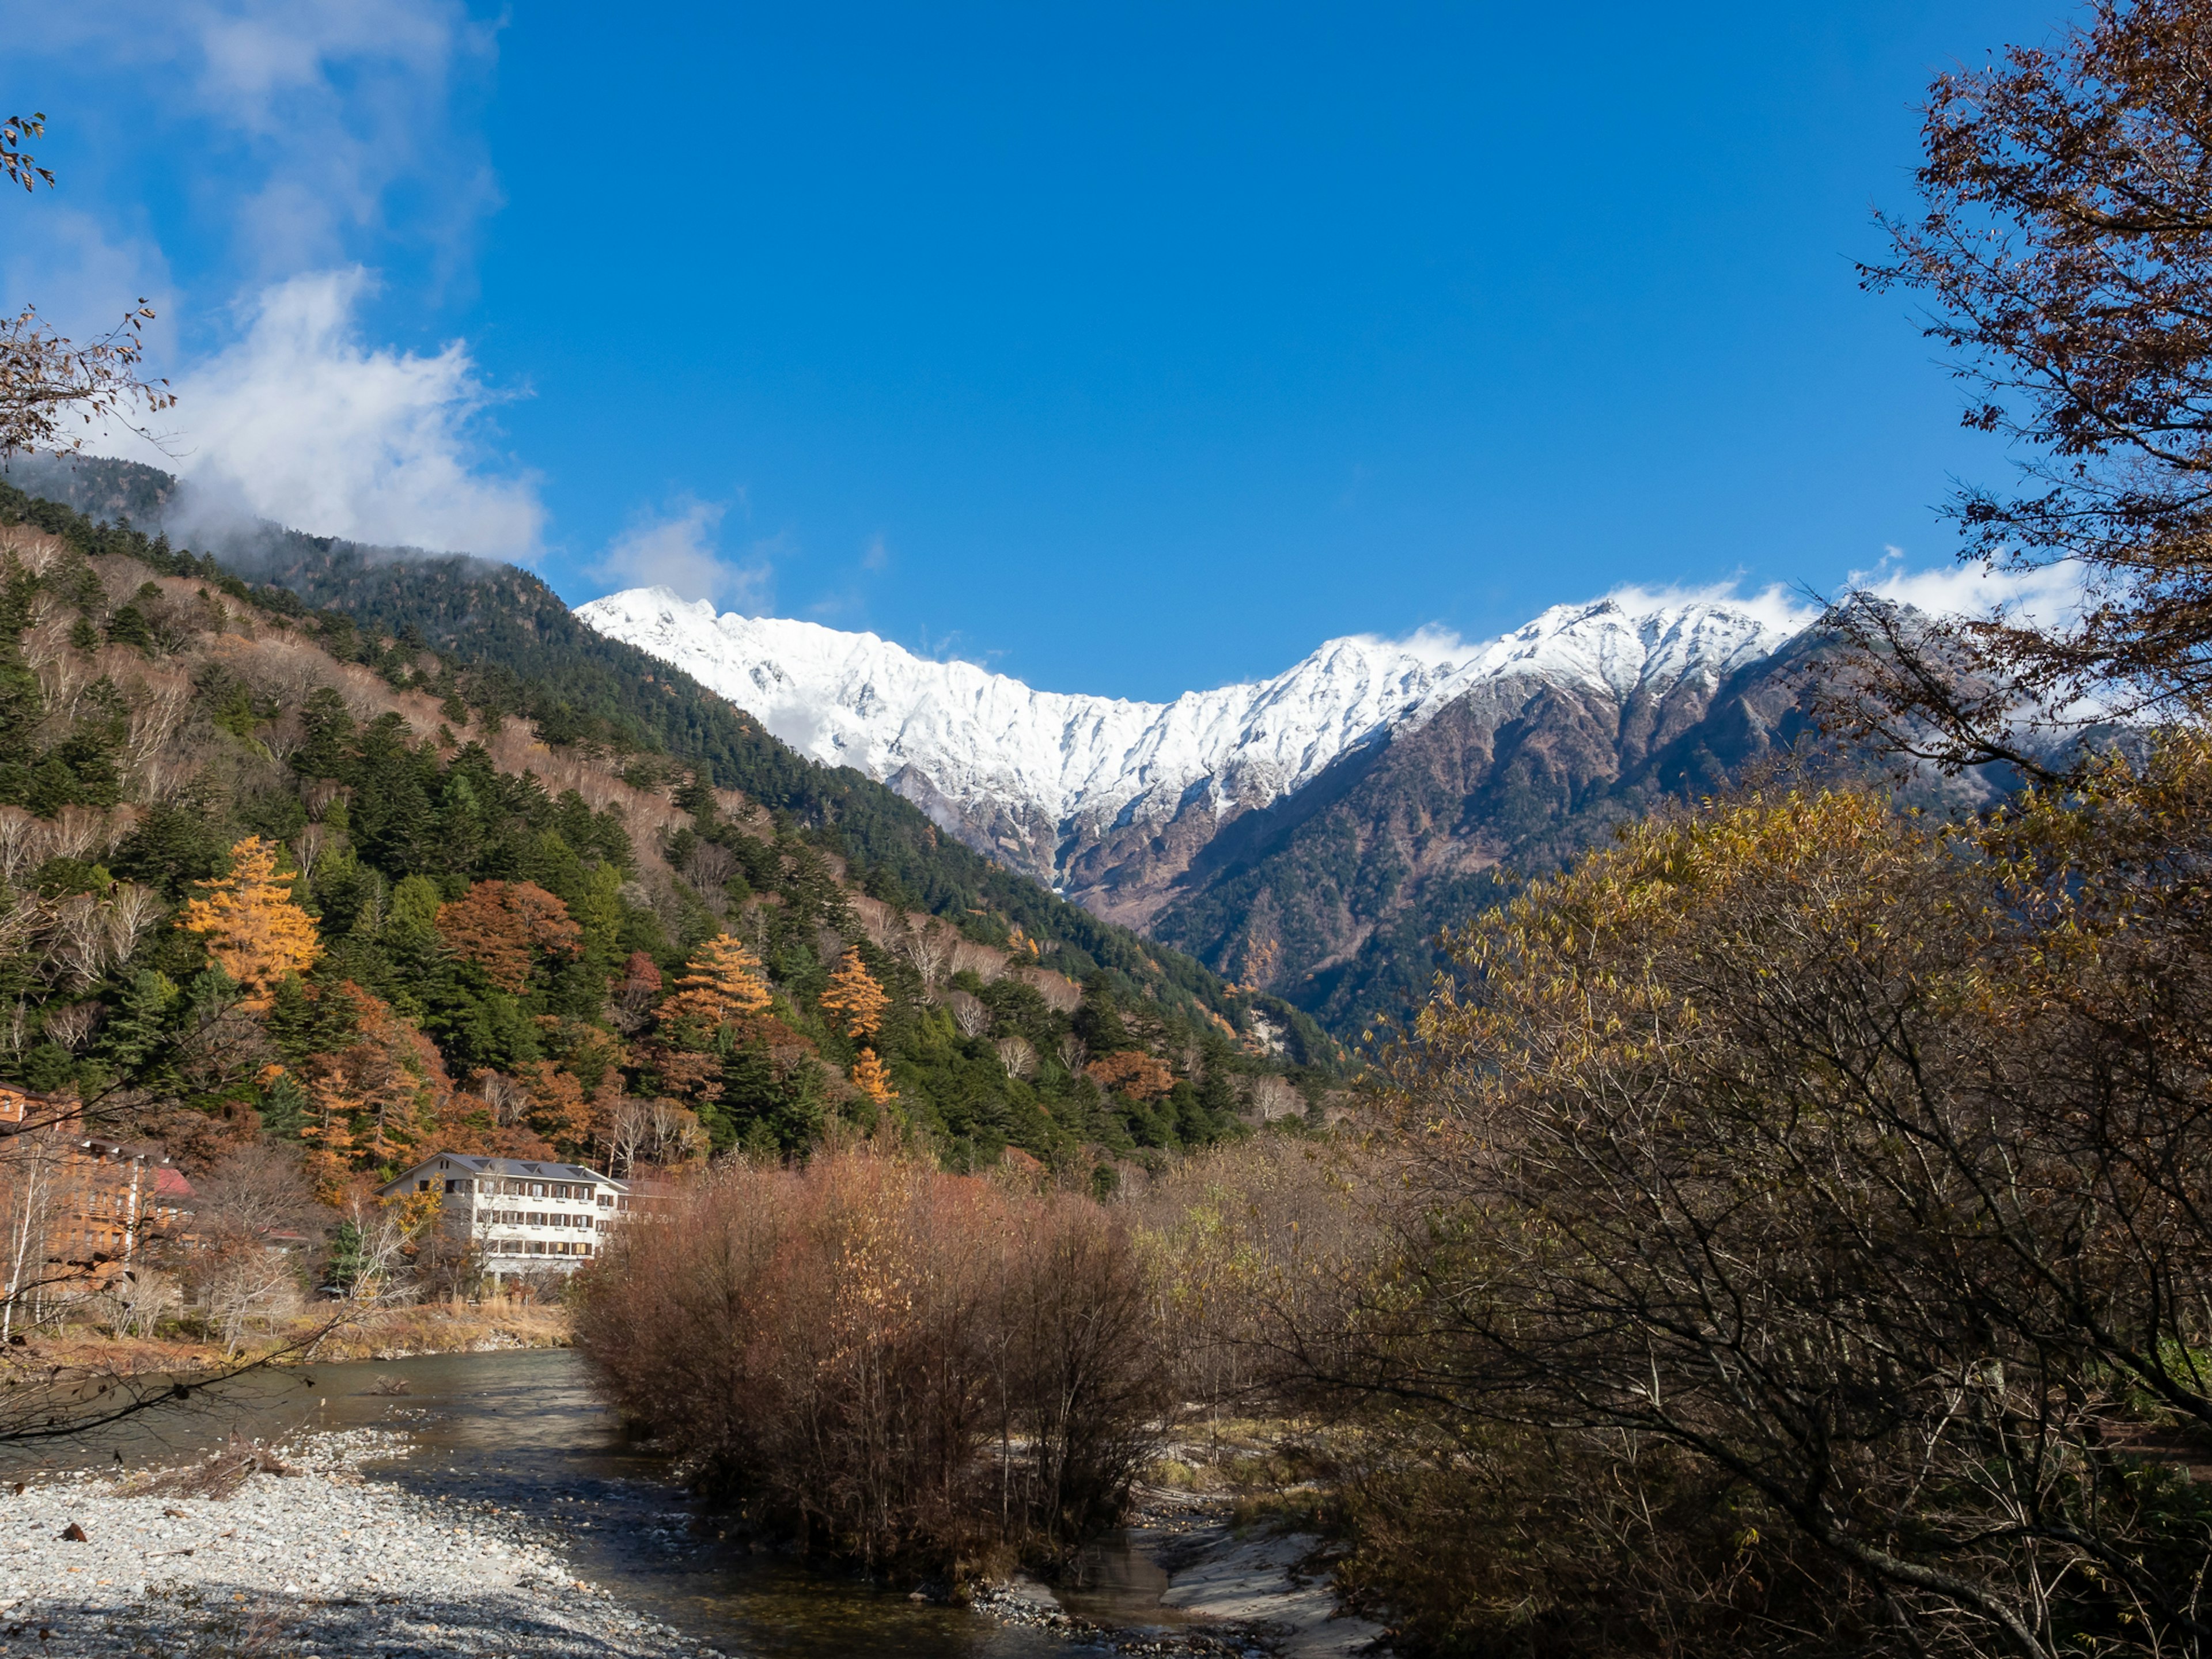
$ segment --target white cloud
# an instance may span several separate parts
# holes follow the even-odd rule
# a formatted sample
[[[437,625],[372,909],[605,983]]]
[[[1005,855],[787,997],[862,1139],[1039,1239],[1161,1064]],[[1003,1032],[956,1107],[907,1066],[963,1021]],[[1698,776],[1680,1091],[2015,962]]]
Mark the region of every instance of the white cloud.
[[[1953,563],[1928,569],[1907,569],[1901,550],[1892,546],[1872,569],[1850,573],[1847,591],[1866,592],[1936,615],[1985,617],[2002,611],[2045,628],[2063,626],[2078,615],[2084,592],[2082,572],[2072,564],[2062,563],[2038,568],[1989,568],[1978,563]]]
[[[538,551],[545,514],[534,475],[496,469],[481,441],[479,415],[494,399],[462,341],[428,356],[365,344],[356,325],[356,310],[372,282],[359,268],[309,273],[268,286],[255,301],[242,335],[232,346],[179,378],[168,464],[191,483],[202,513],[238,509],[301,529],[363,540],[527,560]]]
[[[684,496],[665,514],[641,517],[610,544],[593,573],[602,580],[620,586],[664,586],[686,599],[708,599],[719,608],[760,612],[768,604],[773,570],[767,553],[773,543],[756,543],[745,562],[732,561],[720,550],[718,533],[726,507]]]
[[[55,137],[81,125],[86,143],[57,198],[21,204],[11,220],[21,231],[0,254],[0,296],[36,301],[56,325],[77,336],[105,330],[140,294],[152,297],[161,320],[148,335],[151,356],[179,397],[158,423],[168,453],[155,454],[123,433],[101,447],[178,471],[204,519],[248,512],[319,533],[526,559],[540,551],[545,514],[536,481],[484,447],[482,415],[494,398],[464,341],[429,351],[404,349],[364,336],[362,306],[375,286],[364,265],[408,267],[411,300],[434,296],[471,271],[476,227],[498,199],[472,100],[488,88],[497,30],[471,17],[465,0],[102,0],[43,9],[10,21],[10,49],[27,63],[45,53],[60,78],[95,76],[134,116],[116,129],[56,113]],[[166,253],[143,229],[142,161],[161,151],[178,160],[178,179],[200,222],[227,234],[233,253],[173,276]],[[126,165],[112,185],[100,176],[109,137]]]
[[[1614,588],[1603,596],[1631,615],[1642,616],[1687,605],[1723,605],[1747,613],[1767,628],[1791,633],[1812,623],[1819,614],[1819,607],[1778,582],[1749,594],[1739,592],[1739,584],[1734,580],[1697,586],[1676,585],[1651,586],[1632,584]]]

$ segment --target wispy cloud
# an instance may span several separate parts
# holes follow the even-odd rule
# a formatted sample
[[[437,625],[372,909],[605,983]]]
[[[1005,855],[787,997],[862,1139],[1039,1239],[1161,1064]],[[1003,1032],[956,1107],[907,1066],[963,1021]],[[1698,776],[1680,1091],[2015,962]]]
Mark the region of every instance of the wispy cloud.
[[[2062,623],[2075,612],[2083,595],[2080,574],[2066,565],[2036,570],[1996,570],[1959,563],[1914,569],[1900,549],[1890,546],[1871,568],[1851,572],[1838,593],[1817,597],[1778,582],[1747,592],[1738,580],[1698,585],[1624,585],[1601,597],[1632,616],[1647,616],[1690,605],[1723,605],[1747,614],[1778,634],[1793,633],[1817,621],[1829,601],[1862,592],[1945,617],[1988,617],[1999,610],[2045,625]],[[1442,665],[1458,661],[1488,641],[1473,641],[1440,624],[1429,624],[1401,639],[1361,636]]]
[[[455,119],[456,90],[484,79],[495,58],[495,33],[454,0],[105,0],[104,3],[34,8],[9,21],[11,51],[97,61],[129,74],[127,94],[199,162],[193,182],[209,207],[230,213],[240,273],[265,280],[359,257],[361,232],[384,233],[392,194],[406,190],[410,234],[465,258],[473,226],[498,200],[483,141],[471,125]]]
[[[1748,615],[1770,629],[1792,633],[1814,620],[1820,608],[1784,585],[1775,583],[1747,594],[1738,580],[1702,586],[1673,585],[1627,585],[1613,589],[1603,597],[1632,615],[1647,615],[1689,605],[1724,605]]]
[[[200,512],[242,511],[322,534],[526,560],[538,552],[545,515],[536,477],[507,465],[483,442],[481,413],[496,400],[461,341],[427,356],[368,345],[359,334],[355,313],[372,280],[358,269],[306,274],[268,287],[256,298],[236,344],[188,371],[177,383],[181,430],[171,464],[192,484]]]
[[[52,58],[58,75],[98,76],[133,113],[129,155],[169,155],[204,238],[188,271],[147,230],[136,173],[103,204],[97,126],[55,197],[18,205],[0,266],[5,299],[32,301],[74,333],[105,328],[138,295],[152,296],[161,316],[150,343],[179,401],[161,420],[170,456],[150,454],[119,432],[101,447],[176,469],[194,482],[202,511],[247,512],[314,532],[527,559],[539,551],[545,514],[536,482],[484,441],[483,410],[495,399],[465,339],[410,350],[373,337],[365,307],[380,285],[374,268],[404,269],[411,300],[471,282],[477,228],[499,197],[472,101],[488,91],[497,35],[459,0],[101,0],[100,3],[36,8],[9,21],[9,48],[23,64]],[[65,106],[55,114],[56,137],[70,128]]]
[[[2063,563],[2037,568],[1988,568],[1979,564],[1952,563],[1918,570],[1908,567],[1902,550],[1890,546],[1872,569],[1851,572],[1846,590],[1863,592],[1941,616],[1988,617],[2000,610],[2046,627],[2063,625],[2077,613],[2083,597],[2083,576],[2077,567]]]
[[[754,543],[743,558],[732,559],[722,551],[718,536],[726,506],[684,496],[663,513],[639,518],[606,549],[593,574],[616,586],[665,586],[686,599],[707,599],[723,608],[757,612],[767,606],[772,589],[774,539]]]

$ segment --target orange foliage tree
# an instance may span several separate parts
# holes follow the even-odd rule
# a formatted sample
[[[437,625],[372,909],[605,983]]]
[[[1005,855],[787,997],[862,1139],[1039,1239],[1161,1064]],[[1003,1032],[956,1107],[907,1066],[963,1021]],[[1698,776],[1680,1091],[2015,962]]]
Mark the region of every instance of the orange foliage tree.
[[[713,1032],[741,1018],[767,1011],[772,1000],[759,958],[738,940],[725,933],[706,941],[691,959],[687,973],[678,981],[678,991],[660,1006],[662,1025],[698,1024]]]
[[[1148,1102],[1164,1097],[1173,1089],[1176,1080],[1169,1066],[1152,1056],[1136,1050],[1115,1052],[1093,1061],[1085,1068],[1088,1075],[1103,1088],[1140,1102]]]
[[[819,1000],[821,1006],[841,1018],[848,1038],[872,1037],[880,1029],[883,1014],[890,999],[865,966],[857,951],[849,948],[833,974],[829,986]]]
[[[520,1075],[532,1100],[528,1121],[532,1128],[562,1153],[579,1158],[586,1152],[592,1135],[592,1110],[580,1080],[550,1061],[540,1060],[523,1068]]]
[[[313,921],[293,900],[289,881],[276,875],[276,847],[256,836],[246,838],[230,848],[230,873],[198,884],[201,896],[190,900],[178,926],[206,937],[211,956],[246,993],[241,1006],[254,1012],[267,1009],[275,987],[289,975],[305,972],[319,957],[321,948]]]
[[[872,1048],[863,1048],[852,1067],[850,1076],[854,1085],[870,1100],[879,1106],[898,1097],[891,1087],[888,1072]]]
[[[580,955],[582,933],[561,899],[532,882],[477,882],[462,898],[440,906],[434,921],[439,933],[457,954],[482,968],[496,986],[515,994],[525,991],[538,951],[556,958],[572,960]]]
[[[319,1176],[344,1159],[375,1170],[403,1164],[419,1144],[439,1130],[448,1115],[453,1089],[437,1050],[427,1037],[374,995],[349,983],[340,988],[359,1011],[356,1040],[339,1052],[312,1055],[307,1064],[313,1131],[302,1131],[313,1146]]]

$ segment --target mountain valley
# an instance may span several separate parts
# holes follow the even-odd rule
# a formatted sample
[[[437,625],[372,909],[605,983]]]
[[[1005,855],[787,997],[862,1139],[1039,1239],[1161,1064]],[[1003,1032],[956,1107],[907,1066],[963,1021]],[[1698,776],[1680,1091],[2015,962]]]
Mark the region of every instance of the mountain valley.
[[[506,702],[556,740],[653,746],[833,836],[901,895],[942,914],[999,917],[1115,971],[1168,979],[1217,1006],[1224,981],[1267,1014],[1300,1054],[1401,1014],[1425,993],[1439,960],[1434,938],[1496,899],[1501,879],[1547,872],[1659,802],[1708,792],[1809,738],[1805,671],[1832,643],[1810,615],[1774,602],[1632,592],[1553,609],[1499,639],[1331,640],[1279,675],[1153,703],[1039,690],[969,663],[926,659],[877,636],[792,620],[725,615],[664,589],[630,589],[570,609],[530,572],[460,556],[370,548],[264,524],[198,536],[235,568],[384,631],[465,655],[507,679]],[[174,517],[174,481],[126,463],[83,461],[15,471],[26,486],[100,517],[156,524]]]

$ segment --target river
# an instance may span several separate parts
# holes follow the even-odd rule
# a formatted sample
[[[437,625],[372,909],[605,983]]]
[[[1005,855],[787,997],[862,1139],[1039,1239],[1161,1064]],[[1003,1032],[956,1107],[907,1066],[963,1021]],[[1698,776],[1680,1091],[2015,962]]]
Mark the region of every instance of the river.
[[[666,1479],[662,1462],[625,1444],[617,1426],[592,1395],[579,1358],[568,1350],[531,1350],[276,1369],[235,1378],[183,1406],[159,1408],[69,1449],[66,1464],[149,1467],[181,1462],[231,1434],[270,1441],[301,1430],[372,1427],[404,1431],[414,1443],[412,1455],[368,1468],[370,1476],[456,1501],[519,1514],[566,1540],[580,1571],[640,1610],[730,1654],[781,1659],[1020,1659],[1071,1652],[1066,1639],[939,1605],[770,1553],[753,1554],[720,1538],[713,1519]],[[1141,1553],[1111,1538],[1093,1553],[1092,1588],[1065,1596],[1071,1609],[1097,1623],[1139,1627],[1172,1620],[1157,1602],[1164,1579]],[[61,1465],[51,1455],[0,1461],[9,1476]]]

